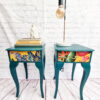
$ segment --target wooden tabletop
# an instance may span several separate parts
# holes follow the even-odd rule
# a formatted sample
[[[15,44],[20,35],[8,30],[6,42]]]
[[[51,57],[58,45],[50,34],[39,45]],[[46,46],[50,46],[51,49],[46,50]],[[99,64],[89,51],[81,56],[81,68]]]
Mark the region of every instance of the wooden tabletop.
[[[55,45],[55,50],[60,51],[95,51],[93,49],[83,46],[79,44],[73,44],[69,46],[60,46],[56,44]]]
[[[5,50],[9,51],[33,51],[37,50],[35,51],[40,51],[44,49],[45,44],[40,46],[35,46],[27,47],[29,46],[21,47],[12,47]]]

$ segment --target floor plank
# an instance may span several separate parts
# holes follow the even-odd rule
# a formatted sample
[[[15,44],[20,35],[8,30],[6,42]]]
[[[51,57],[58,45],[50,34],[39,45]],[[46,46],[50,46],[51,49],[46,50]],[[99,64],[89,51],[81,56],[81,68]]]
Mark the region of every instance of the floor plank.
[[[26,81],[25,79],[23,80],[18,81],[20,82],[20,94],[19,98],[16,98],[15,95],[16,90],[15,85],[12,79],[0,79],[0,100],[76,100],[80,100],[79,91],[80,84],[80,80],[74,80],[74,81],[63,79],[64,80],[59,80],[59,90],[58,92],[57,97],[58,98],[54,99],[55,86],[55,80],[44,80],[44,84],[43,86],[44,90],[45,98],[41,98],[40,87],[40,80],[38,79],[30,80]],[[100,79],[89,79],[86,84],[84,90],[84,100],[100,100]]]
[[[0,93],[1,91],[0,96],[0,100],[3,100],[9,92],[13,89],[14,89],[14,85],[11,80],[7,79],[6,79],[2,85],[0,85]]]
[[[47,83],[46,88],[46,100],[54,100],[55,85],[54,80],[47,80],[46,85]],[[59,93],[58,91],[58,95],[56,99],[57,100],[61,100],[60,95],[59,97]]]
[[[29,81],[23,80],[21,80],[20,85],[20,92],[19,96],[20,94],[19,98],[16,98],[15,95],[16,94],[15,90],[16,92],[15,88],[11,90],[8,94],[4,99],[4,100],[8,100],[13,99],[11,100],[16,100],[20,98],[21,94],[25,88],[29,83]]]

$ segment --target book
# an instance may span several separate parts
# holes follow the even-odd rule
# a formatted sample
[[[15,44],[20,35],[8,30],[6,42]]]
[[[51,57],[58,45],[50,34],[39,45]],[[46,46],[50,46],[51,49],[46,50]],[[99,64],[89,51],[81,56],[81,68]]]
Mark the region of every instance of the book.
[[[21,39],[17,41],[16,42],[15,46],[38,46],[43,44],[43,43],[40,38],[34,39],[26,38],[22,38],[24,39]]]

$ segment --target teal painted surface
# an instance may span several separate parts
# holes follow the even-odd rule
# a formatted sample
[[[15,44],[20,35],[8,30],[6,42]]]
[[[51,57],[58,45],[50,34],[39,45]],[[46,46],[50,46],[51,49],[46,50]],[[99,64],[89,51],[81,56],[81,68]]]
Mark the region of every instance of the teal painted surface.
[[[41,54],[40,53],[41,57],[41,60],[36,62],[32,61],[34,62],[31,61],[30,63],[34,63],[35,63],[36,67],[39,71],[40,75],[40,85],[41,97],[44,98],[43,85],[43,81],[45,78],[44,72],[45,66],[45,45],[41,46],[43,47],[39,47],[37,48],[36,46],[27,48],[26,47],[24,48],[18,47],[5,49],[8,51],[8,56],[10,55],[9,52],[12,51],[35,51],[33,50],[38,51],[39,50]],[[16,70],[17,67],[20,62],[21,61],[11,61],[10,58],[9,56],[9,59],[10,65],[9,63],[10,72],[14,81],[16,88],[16,97],[20,97],[19,96],[20,89],[19,82]],[[24,66],[25,71],[26,79],[28,79],[28,72],[27,63],[29,63],[28,61],[22,61],[22,62]]]
[[[45,46],[45,44],[44,44],[40,46],[36,46],[24,47],[14,47],[6,49],[8,51],[36,51],[34,50],[38,51],[43,50]]]
[[[72,82],[74,79],[74,75],[76,64],[77,63],[73,63],[72,71],[71,78]]]
[[[83,95],[83,90],[87,80],[89,76],[91,67],[90,65],[91,59],[90,62],[62,62],[58,61],[58,51],[91,51],[91,53],[94,51],[94,50],[80,45],[74,44],[68,47],[61,47],[60,45],[60,47],[56,45],[55,44],[55,48],[54,63],[54,67],[55,71],[54,78],[56,82],[55,84],[56,86],[54,96],[55,99],[57,96],[59,81],[59,74],[60,70],[64,67],[64,63],[73,63],[72,73],[71,78],[71,80],[74,80],[74,74],[76,66],[77,63],[81,63],[83,70],[83,74],[80,86],[80,91],[79,89],[80,93],[80,100],[84,100]],[[92,58],[92,54],[91,54],[91,58]]]
[[[18,67],[18,62],[10,62],[9,68],[10,66],[10,72],[15,83],[16,89],[16,97],[20,96],[19,95],[19,92],[20,90],[18,78],[16,70],[17,65]]]
[[[23,51],[21,52],[25,51],[29,52],[33,51],[42,52],[40,56],[40,57],[37,56],[39,59],[40,62],[42,56],[46,55],[45,54],[45,44],[41,46],[37,46],[27,47],[22,48],[24,47],[14,47],[6,49],[8,51],[9,61],[13,61],[10,59],[10,52],[13,51],[18,51],[20,52]],[[18,60],[18,62],[22,62],[22,63],[27,61],[22,60]],[[32,63],[36,61],[30,61],[32,60],[26,62]],[[35,55],[34,58],[36,58]],[[18,54],[17,53],[17,55],[18,55]],[[19,56],[20,56],[20,55],[19,54]],[[29,57],[29,56],[28,55],[28,57]],[[19,58],[19,57],[18,56],[18,58]],[[16,60],[16,62],[17,62],[17,61]]]
[[[84,70],[83,69],[83,74],[80,86],[80,100],[84,100],[83,95],[83,90],[85,85],[90,73],[91,68],[90,63],[81,63],[82,66]]]
[[[8,48],[7,51],[37,51],[35,50],[39,51],[44,49],[42,48],[37,48],[33,47],[35,48],[29,47],[30,48],[26,47],[28,48],[24,47],[26,48],[19,47],[21,48]]]
[[[61,46],[55,45],[55,50],[60,51],[95,51],[92,49],[78,44],[73,44],[70,46]]]
[[[25,61],[24,66],[26,78],[27,80],[28,78],[28,70],[27,63]]]

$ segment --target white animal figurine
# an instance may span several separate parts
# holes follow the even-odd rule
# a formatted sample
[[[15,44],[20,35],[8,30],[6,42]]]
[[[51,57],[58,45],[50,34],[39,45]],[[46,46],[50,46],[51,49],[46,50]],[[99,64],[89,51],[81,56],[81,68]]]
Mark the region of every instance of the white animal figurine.
[[[31,39],[35,39],[40,38],[39,35],[37,27],[34,25],[33,24],[30,32],[30,37]]]

